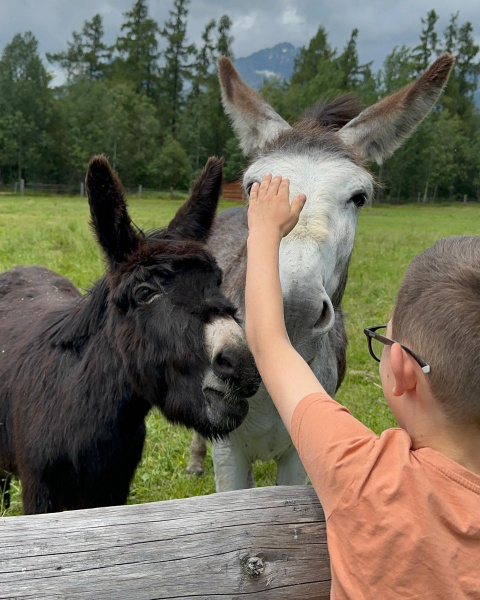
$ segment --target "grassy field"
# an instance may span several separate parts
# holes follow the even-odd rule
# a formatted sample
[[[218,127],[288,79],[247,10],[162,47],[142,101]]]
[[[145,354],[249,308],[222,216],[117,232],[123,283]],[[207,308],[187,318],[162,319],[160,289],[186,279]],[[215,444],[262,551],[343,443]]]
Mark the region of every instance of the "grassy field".
[[[480,234],[480,205],[465,206],[378,206],[362,209],[344,302],[349,339],[347,376],[336,398],[351,410],[353,414],[378,433],[395,424],[384,402],[378,380],[377,364],[369,357],[363,327],[384,323],[388,320],[397,290],[408,262],[416,254],[429,246],[438,238],[464,234]],[[87,289],[102,273],[103,267],[101,257],[88,226],[88,207],[85,199],[61,197],[17,197],[0,195],[0,267],[2,271],[19,264],[36,264],[45,266],[68,277],[81,289]],[[186,429],[168,424],[157,411],[152,411],[148,419],[148,434],[142,462],[137,470],[131,489],[129,504],[214,493],[213,469],[210,452],[207,457],[205,474],[201,478],[186,476],[185,471],[191,434]],[[136,224],[146,229],[162,226],[170,220],[181,201],[150,198],[130,201],[130,210]],[[275,484],[275,468],[271,462],[255,464],[255,477],[259,485]],[[14,482],[13,501],[7,515],[21,514],[19,482]],[[233,203],[222,202],[221,209],[229,208]]]

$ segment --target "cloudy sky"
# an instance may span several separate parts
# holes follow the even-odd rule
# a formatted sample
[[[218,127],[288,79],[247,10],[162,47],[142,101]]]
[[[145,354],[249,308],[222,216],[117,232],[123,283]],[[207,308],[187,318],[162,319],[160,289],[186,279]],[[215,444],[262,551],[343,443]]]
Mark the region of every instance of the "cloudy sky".
[[[459,22],[471,21],[476,41],[480,44],[480,0],[415,0],[383,0],[190,0],[188,31],[189,41],[198,42],[205,24],[212,18],[217,18],[227,13],[233,21],[234,53],[239,58],[282,42],[289,42],[298,47],[307,44],[322,23],[326,29],[332,46],[341,51],[353,28],[359,28],[358,49],[361,62],[374,61],[374,69],[378,69],[387,53],[396,45],[416,45],[421,29],[421,19],[433,8],[440,16],[436,29],[442,33],[452,12],[459,11]],[[41,53],[64,50],[73,30],[80,31],[84,22],[98,12],[103,16],[106,43],[113,44],[124,20],[123,13],[133,5],[135,0],[0,0],[0,52],[15,34],[31,30],[38,39]],[[150,15],[162,26],[173,4],[173,0],[149,0]],[[62,77],[58,72],[55,83]]]

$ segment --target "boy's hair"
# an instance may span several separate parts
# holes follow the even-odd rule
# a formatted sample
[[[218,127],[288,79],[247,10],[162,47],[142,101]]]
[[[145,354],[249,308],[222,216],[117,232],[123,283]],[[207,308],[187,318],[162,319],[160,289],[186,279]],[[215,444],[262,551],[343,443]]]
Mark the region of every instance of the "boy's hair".
[[[392,337],[410,348],[431,366],[431,372],[427,376],[431,391],[445,414],[453,423],[462,424],[475,422],[480,423],[480,236],[463,236],[439,240],[430,248],[413,259],[408,268],[398,295],[392,318]]]

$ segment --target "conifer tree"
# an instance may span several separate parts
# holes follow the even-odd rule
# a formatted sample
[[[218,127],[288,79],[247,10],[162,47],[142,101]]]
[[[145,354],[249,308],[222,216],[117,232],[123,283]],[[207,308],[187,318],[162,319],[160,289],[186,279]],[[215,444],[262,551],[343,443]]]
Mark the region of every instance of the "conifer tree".
[[[174,10],[169,11],[170,18],[166,22],[160,33],[167,41],[167,47],[164,53],[165,65],[162,71],[162,86],[168,109],[168,119],[171,130],[175,131],[183,99],[182,94],[185,81],[193,79],[193,68],[196,57],[196,45],[187,43],[187,30],[188,6],[191,0],[174,0]]]
[[[44,66],[38,52],[38,42],[31,32],[27,31],[24,35],[16,34],[3,51],[0,62],[0,106],[2,110],[0,125],[0,138],[7,142],[0,149],[0,163],[3,167],[10,166],[12,176],[18,179],[35,176],[40,177],[44,174],[45,165],[48,161],[47,156],[53,145],[53,141],[50,130],[52,111],[52,92],[48,86],[51,78]]]
[[[158,25],[155,20],[149,17],[148,11],[147,0],[136,0],[131,10],[124,13],[126,19],[121,28],[121,35],[117,39],[115,47],[120,57],[115,63],[115,76],[133,85],[137,93],[145,92],[149,97],[155,97],[158,85],[158,79],[159,73],[158,60],[160,56],[157,37],[159,30]]]
[[[302,47],[294,62],[294,68],[290,83],[304,85],[312,81],[315,77],[321,73],[336,71],[334,63],[336,52],[331,47],[328,41],[328,35],[322,24],[318,29],[316,34],[310,41],[308,46]]]
[[[423,26],[420,38],[420,43],[413,49],[413,56],[417,63],[417,72],[420,73],[424,72],[428,67],[431,61],[437,56],[438,44],[439,42],[437,33],[435,27],[439,17],[437,13],[433,9],[428,12],[426,18],[420,18]]]
[[[217,31],[218,36],[216,50],[218,56],[224,56],[228,57],[233,60],[234,58],[232,46],[235,38],[231,34],[231,30],[233,23],[231,19],[226,15],[222,15],[219,21]]]
[[[444,50],[452,53],[456,58],[454,70],[451,75],[443,99],[443,104],[452,114],[458,114],[463,120],[465,129],[471,131],[472,127],[472,119],[475,108],[474,93],[477,89],[480,70],[480,62],[478,58],[480,47],[474,40],[472,24],[468,21],[462,25],[458,24],[459,13],[452,14],[448,25],[444,32]]]
[[[112,49],[103,43],[102,39],[104,34],[102,18],[98,13],[90,21],[86,20],[81,32],[73,31],[72,36],[73,40],[67,43],[67,50],[62,52],[54,53],[47,53],[47,58],[50,63],[58,63],[67,73],[67,78],[70,80],[78,76],[85,76],[91,79],[104,79],[112,54]]]
[[[179,137],[187,151],[194,168],[198,170],[208,157],[213,154],[224,155],[228,163],[229,155],[227,143],[234,135],[228,119],[223,110],[217,72],[217,58],[222,55],[233,57],[232,44],[234,39],[230,32],[232,25],[232,20],[226,15],[222,15],[217,23],[214,19],[207,23],[202,34],[202,44],[197,53],[193,71],[193,84],[177,128]]]

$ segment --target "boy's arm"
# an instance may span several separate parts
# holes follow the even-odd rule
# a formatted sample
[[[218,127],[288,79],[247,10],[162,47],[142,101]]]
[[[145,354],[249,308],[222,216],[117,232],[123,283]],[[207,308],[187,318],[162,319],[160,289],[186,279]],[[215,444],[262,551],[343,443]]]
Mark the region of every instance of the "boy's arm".
[[[281,239],[291,231],[297,222],[306,198],[300,194],[289,204],[289,181],[266,176],[259,187],[252,187],[248,214],[249,226],[246,292],[246,336],[261,376],[296,447],[328,518],[355,480],[358,487],[368,474],[373,459],[369,458],[378,438],[375,434],[353,417],[348,410],[330,398],[307,364],[291,345],[284,325],[283,300],[279,275],[279,247]],[[296,407],[305,396],[322,392],[306,401],[295,414],[294,429],[292,432],[292,420]],[[364,468],[364,478],[359,474]]]
[[[261,184],[252,186],[248,213],[249,229],[246,292],[246,333],[248,342],[261,376],[277,408],[286,428],[290,433],[291,421],[295,408],[302,398],[309,394],[324,391],[322,386],[304,360],[292,346],[285,329],[282,294],[279,276],[279,247],[281,239],[291,231],[297,222],[306,199],[301,193],[289,205],[289,181],[280,177],[272,179],[270,175],[266,175]]]

